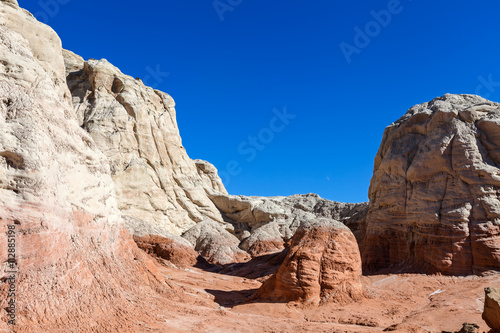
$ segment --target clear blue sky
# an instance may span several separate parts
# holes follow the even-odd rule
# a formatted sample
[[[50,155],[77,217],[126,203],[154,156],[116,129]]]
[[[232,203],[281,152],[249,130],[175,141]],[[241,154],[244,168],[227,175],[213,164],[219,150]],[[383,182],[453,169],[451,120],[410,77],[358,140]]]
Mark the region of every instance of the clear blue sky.
[[[190,156],[209,160],[221,171],[229,193],[251,195],[287,195],[313,192],[332,200],[351,202],[366,201],[375,156],[385,127],[400,117],[410,107],[446,93],[478,93],[500,102],[500,27],[498,16],[500,5],[498,1],[472,1],[390,0],[356,1],[220,0],[215,9],[213,0],[144,0],[140,1],[64,0],[19,0],[19,4],[53,27],[63,40],[63,46],[87,58],[106,58],[125,73],[142,79],[173,96],[177,103],[177,116],[184,144]],[[296,116],[285,125],[274,117],[273,108],[282,112],[285,106],[288,114]],[[355,26],[364,34],[368,28],[370,40],[356,35]]]

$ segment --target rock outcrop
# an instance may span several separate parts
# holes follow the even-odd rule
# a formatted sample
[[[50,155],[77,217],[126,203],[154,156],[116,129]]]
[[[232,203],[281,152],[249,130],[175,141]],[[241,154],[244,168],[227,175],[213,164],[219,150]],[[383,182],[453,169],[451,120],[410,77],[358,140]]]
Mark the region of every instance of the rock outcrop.
[[[134,318],[142,317],[146,322],[155,307],[143,300],[155,297],[170,290],[152,260],[139,249],[122,225],[108,162],[89,135],[77,125],[71,103],[70,94],[65,81],[65,71],[60,40],[54,31],[17,6],[17,1],[0,1],[0,226],[2,230],[0,234],[0,285],[1,331],[9,330],[4,309],[8,308],[8,281],[15,281],[16,330],[20,332],[97,331],[96,327],[106,327],[107,331],[140,331]],[[7,227],[16,231],[15,261],[12,266],[7,261]],[[18,273],[8,273],[14,269]]]
[[[221,179],[218,175],[218,171],[215,166],[208,162],[203,160],[198,159],[194,161],[196,165],[199,175],[204,182],[206,189],[211,190],[215,190],[215,191],[223,194],[227,194],[227,191],[224,186]]]
[[[199,261],[199,256],[190,243],[185,239],[181,237],[164,231],[161,227],[155,226],[149,223],[130,216],[123,216],[125,226],[132,235],[134,240],[139,247],[147,253],[154,257],[160,258],[168,261],[179,267],[187,267],[196,265]]]
[[[257,229],[241,242],[240,248],[244,250],[254,257],[262,255],[282,251],[285,247],[285,246],[282,234],[280,232],[280,227],[278,223],[274,222],[271,222],[262,226]]]
[[[382,269],[426,273],[439,273],[455,275],[477,274],[487,270],[500,270],[500,196],[500,105],[474,95],[445,95],[430,102],[412,107],[404,116],[385,130],[382,143],[375,159],[374,173],[369,190],[370,205],[366,223],[366,235],[361,242],[363,263],[366,271],[376,271]]]
[[[287,197],[254,197],[227,195],[213,193],[209,196],[223,214],[225,219],[233,224],[235,234],[240,240],[244,240],[265,225],[273,223],[273,243],[276,238],[275,228],[278,228],[283,242],[291,238],[301,222],[321,217],[333,219],[341,222],[350,227],[357,237],[362,235],[368,204],[366,203],[356,204],[335,202],[324,199],[315,194],[295,195]],[[270,240],[269,230],[264,229],[259,232],[266,237],[266,241]]]
[[[353,234],[344,224],[330,219],[321,218],[315,220],[302,223],[291,240],[291,244],[283,263],[275,274],[263,284],[254,296],[255,300],[278,302],[301,302],[311,304],[318,304],[322,302],[331,302],[344,303],[362,298],[365,293],[360,281],[362,271],[360,255],[357,243]]]
[[[123,74],[106,60],[84,60],[71,52],[65,50],[64,54],[67,74],[67,81],[71,94],[79,125],[87,131],[109,160],[113,179],[116,189],[119,208],[123,215],[131,216],[160,227],[165,231],[179,235],[207,217],[222,223],[223,220],[219,211],[207,196],[206,191],[220,191],[225,194],[225,189],[217,175],[215,168],[208,163],[195,162],[189,158],[182,144],[176,120],[175,102],[169,95],[146,86],[142,81]]]
[[[206,219],[187,231],[182,235],[195,249],[198,253],[210,263],[217,265],[222,265],[245,261],[249,259],[248,254],[239,248],[239,241],[235,236],[230,233],[219,223],[210,219]]]
[[[485,289],[485,295],[484,310],[482,316],[483,319],[492,330],[492,332],[500,332],[500,288],[495,288],[489,287]]]

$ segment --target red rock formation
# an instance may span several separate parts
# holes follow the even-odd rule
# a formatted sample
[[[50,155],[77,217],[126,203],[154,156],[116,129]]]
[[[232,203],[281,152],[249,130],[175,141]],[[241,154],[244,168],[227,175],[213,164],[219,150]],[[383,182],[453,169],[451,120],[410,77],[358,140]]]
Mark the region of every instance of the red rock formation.
[[[483,319],[492,330],[492,333],[496,332],[500,332],[500,288],[487,287],[485,290],[485,295],[484,310],[482,316]]]
[[[291,240],[291,244],[285,259],[278,271],[260,287],[253,298],[261,301],[284,302],[296,301],[313,304],[317,304],[321,302],[334,302],[343,303],[363,298],[363,288],[360,282],[361,272],[361,261],[357,243],[351,231],[344,224],[328,219],[319,219],[302,223]]]
[[[134,236],[134,240],[140,248],[149,254],[167,260],[180,267],[187,267],[196,265],[198,262],[198,254],[188,242],[181,238],[169,238],[153,235],[145,235],[143,236]]]
[[[500,270],[500,199],[498,194],[500,190],[500,142],[500,105],[472,95],[446,95],[430,102],[413,107],[400,119],[385,130],[382,143],[375,159],[374,173],[369,190],[370,205],[366,225],[366,235],[361,247],[364,268],[367,272],[390,268],[393,272],[441,273],[455,275],[477,274],[487,270]]]

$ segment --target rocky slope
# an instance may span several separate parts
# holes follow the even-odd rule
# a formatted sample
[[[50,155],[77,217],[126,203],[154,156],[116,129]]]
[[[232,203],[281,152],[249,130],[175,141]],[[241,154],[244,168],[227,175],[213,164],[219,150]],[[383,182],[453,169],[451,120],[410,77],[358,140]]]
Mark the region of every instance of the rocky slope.
[[[8,289],[14,280],[17,330],[21,332],[78,331],[85,332],[95,331],[95,327],[107,327],[109,331],[137,331],[133,318],[143,317],[147,320],[149,310],[156,311],[143,300],[157,298],[160,294],[174,296],[153,261],[139,249],[122,226],[108,162],[88,134],[78,126],[66,84],[61,42],[53,30],[37,21],[27,12],[19,8],[16,1],[0,1],[0,229],[0,252],[1,264],[0,279],[1,309],[0,330],[7,331],[6,314]],[[16,273],[9,273],[13,268],[7,262],[7,233],[8,227],[16,230],[15,265]]]
[[[413,107],[401,118],[385,130],[382,143],[375,159],[374,173],[369,190],[370,205],[366,225],[366,236],[361,244],[363,263],[366,270],[371,271],[390,268],[395,271],[408,271],[460,275],[473,274],[500,269],[500,202],[498,194],[500,189],[500,105],[472,95],[446,95],[430,102]]]
[[[208,197],[206,191],[219,191],[226,194],[224,186],[216,174],[216,169],[207,162],[191,160],[183,147],[176,120],[175,102],[169,95],[144,85],[142,81],[123,74],[106,60],[85,60],[66,49],[64,53],[67,75],[67,80],[79,125],[87,131],[109,160],[113,179],[115,184],[119,208],[123,215],[135,217],[159,227],[165,231],[179,235],[207,217],[223,223],[221,214]]]

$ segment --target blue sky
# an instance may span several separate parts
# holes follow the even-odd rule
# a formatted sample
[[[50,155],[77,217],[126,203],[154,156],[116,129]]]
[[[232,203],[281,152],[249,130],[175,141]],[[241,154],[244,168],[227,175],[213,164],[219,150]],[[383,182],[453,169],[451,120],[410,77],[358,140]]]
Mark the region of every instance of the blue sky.
[[[448,93],[476,93],[500,102],[500,26],[498,22],[500,3],[496,1],[375,0],[371,1],[214,0],[145,0],[141,1],[53,0],[19,0],[19,4],[53,27],[63,40],[63,46],[87,58],[106,58],[125,73],[142,79],[151,85],[172,95],[177,102],[177,116],[183,142],[190,156],[209,160],[219,169],[230,193],[250,195],[287,195],[313,192],[332,200],[350,202],[366,201],[375,156],[385,127],[403,115],[409,107]]]

